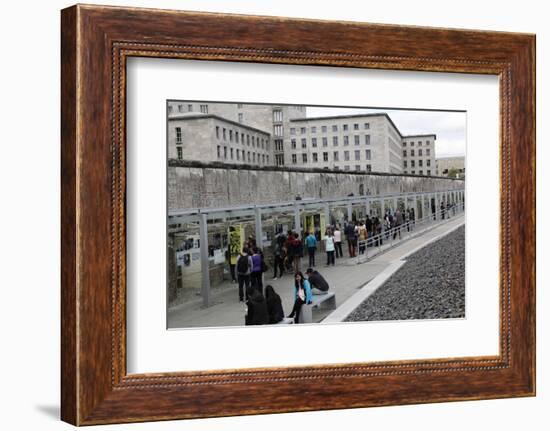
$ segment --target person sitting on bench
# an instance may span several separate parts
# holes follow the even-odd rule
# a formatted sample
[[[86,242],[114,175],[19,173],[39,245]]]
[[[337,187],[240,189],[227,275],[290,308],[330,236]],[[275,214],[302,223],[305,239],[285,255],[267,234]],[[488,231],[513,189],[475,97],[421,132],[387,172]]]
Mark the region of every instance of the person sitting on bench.
[[[306,272],[307,278],[309,282],[313,294],[327,294],[329,289],[329,284],[320,273],[312,268],[308,268]]]
[[[279,323],[285,317],[280,296],[276,293],[274,289],[271,285],[267,285],[265,289],[265,296],[267,305],[267,309],[269,318],[269,323],[274,324]]]

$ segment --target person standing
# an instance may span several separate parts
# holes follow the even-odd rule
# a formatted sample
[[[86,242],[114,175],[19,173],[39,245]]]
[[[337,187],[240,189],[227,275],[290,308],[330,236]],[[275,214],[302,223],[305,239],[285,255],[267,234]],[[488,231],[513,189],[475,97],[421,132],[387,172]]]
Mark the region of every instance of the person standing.
[[[359,254],[364,254],[366,247],[367,233],[367,229],[365,223],[361,221],[359,225],[357,230],[358,234],[359,248]]]
[[[263,257],[259,249],[256,247],[253,251],[254,253],[251,258],[252,260],[251,279],[251,283],[259,292],[263,292],[263,284],[262,280],[263,268]]]
[[[335,265],[335,256],[334,258],[335,250],[335,246],[334,237],[331,230],[327,229],[327,234],[324,239],[325,241],[325,248],[327,256],[327,264],[325,265],[329,266],[330,264]]]
[[[294,233],[292,238],[291,245],[293,260],[293,268],[295,273],[301,271],[301,259],[303,256],[303,245],[302,241],[297,233]]]
[[[393,239],[396,239],[397,235],[399,235],[399,239],[401,239],[401,233],[400,231],[401,227],[400,227],[403,223],[403,216],[400,209],[398,208],[395,213],[394,222],[395,220],[395,228],[394,232]]]
[[[247,247],[244,247],[241,254],[238,258],[236,267],[237,273],[238,286],[239,296],[239,301],[243,303],[245,294],[248,296],[249,287],[252,268],[252,260]],[[242,290],[244,286],[245,290]]]
[[[356,255],[356,238],[355,227],[354,223],[350,221],[346,226],[345,230],[346,238],[348,243],[348,247],[349,257],[355,257]]]
[[[284,272],[284,260],[283,243],[284,242],[278,239],[275,246],[274,255],[274,274],[273,279],[276,280],[277,278],[277,271],[279,268],[279,277],[282,277]]]
[[[302,273],[299,270],[295,275],[294,298],[294,305],[292,310],[288,317],[290,318],[294,318],[295,323],[299,323],[302,306],[305,304],[312,304],[312,294],[309,282],[304,277]]]
[[[340,225],[336,225],[333,232],[334,237],[335,251],[335,258],[339,258],[343,257],[342,246],[342,241],[341,232],[339,226]]]
[[[305,240],[306,246],[308,250],[309,262],[309,266],[314,268],[315,264],[315,254],[317,246],[317,240],[313,232],[310,232],[308,236],[307,236]]]

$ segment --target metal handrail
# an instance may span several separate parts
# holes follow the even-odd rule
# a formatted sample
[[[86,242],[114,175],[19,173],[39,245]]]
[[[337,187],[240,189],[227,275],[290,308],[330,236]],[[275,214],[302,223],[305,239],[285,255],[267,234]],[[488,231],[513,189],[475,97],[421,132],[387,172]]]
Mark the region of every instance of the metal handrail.
[[[357,242],[356,253],[356,263],[363,263],[367,261],[372,257],[392,248],[396,245],[404,241],[427,231],[438,225],[451,217],[450,213],[454,216],[464,211],[464,203],[460,202],[442,210],[445,218],[441,219],[441,210],[439,207],[435,212],[417,220],[410,220],[400,225],[384,230],[380,233]],[[369,246],[372,252],[372,246],[377,247],[378,251],[373,254],[369,254]],[[364,247],[364,253],[360,253],[360,249]],[[382,247],[385,240],[387,245]],[[396,240],[397,233],[400,240]]]

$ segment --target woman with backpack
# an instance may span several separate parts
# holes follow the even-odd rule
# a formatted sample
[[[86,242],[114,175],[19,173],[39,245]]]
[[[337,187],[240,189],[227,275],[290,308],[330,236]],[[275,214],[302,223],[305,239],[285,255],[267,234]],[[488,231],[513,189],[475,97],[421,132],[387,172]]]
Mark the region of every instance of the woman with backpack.
[[[244,301],[244,295],[246,294],[248,299],[248,292],[250,284],[252,265],[252,259],[248,253],[249,251],[247,247],[244,247],[241,254],[237,260],[236,266],[238,286],[239,292],[239,301],[242,302]],[[243,292],[243,286],[245,290]]]

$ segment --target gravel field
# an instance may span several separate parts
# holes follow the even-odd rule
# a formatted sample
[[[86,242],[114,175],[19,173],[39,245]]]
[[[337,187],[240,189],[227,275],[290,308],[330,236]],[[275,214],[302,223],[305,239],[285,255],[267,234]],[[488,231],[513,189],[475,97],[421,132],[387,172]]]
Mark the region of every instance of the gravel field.
[[[404,265],[394,274],[378,289],[348,316],[347,321],[366,321],[389,320],[424,319],[460,318],[465,316],[465,228],[462,226],[456,230],[423,248],[409,257]]]

